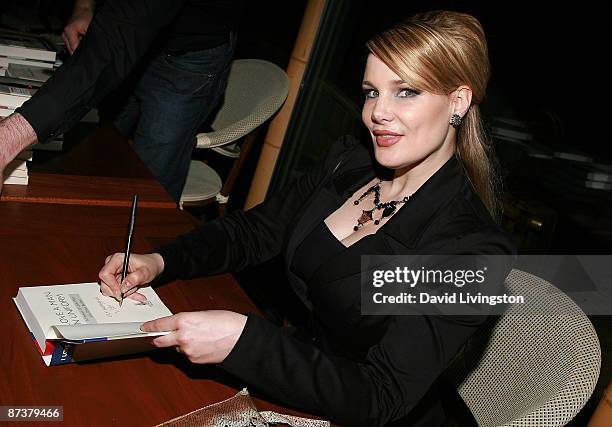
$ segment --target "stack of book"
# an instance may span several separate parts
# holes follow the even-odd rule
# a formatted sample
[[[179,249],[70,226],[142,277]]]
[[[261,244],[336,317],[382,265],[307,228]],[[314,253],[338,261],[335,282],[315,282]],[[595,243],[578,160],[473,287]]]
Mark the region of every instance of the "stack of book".
[[[10,115],[33,95],[50,77],[62,63],[57,54],[58,46],[46,37],[34,34],[14,31],[6,29],[0,29],[0,120]],[[32,152],[37,150],[52,151],[63,151],[63,135],[59,135],[43,144],[36,143],[25,151],[5,169],[4,184],[15,184],[28,185],[27,162],[32,160]],[[98,122],[97,110],[93,109],[81,121]]]
[[[42,84],[41,82],[36,82],[12,77],[0,76],[0,119],[11,114],[34,94]]]
[[[3,184],[27,185],[29,180],[27,163],[32,160],[33,152],[31,148],[28,148],[20,153],[13,161],[9,163],[4,172]]]
[[[0,120],[10,115],[19,106],[35,92],[35,88],[31,87],[24,87],[19,84],[22,82],[14,82],[4,77],[0,77],[0,105]],[[28,148],[18,155],[16,159],[9,164],[4,171],[3,184],[9,184],[28,185],[28,175],[27,162],[32,160],[32,149]],[[0,64],[2,59],[0,56]]]
[[[36,91],[51,75],[55,71],[58,58],[56,48],[46,38],[32,34],[0,29],[0,118],[9,115],[33,95]]]
[[[52,69],[56,66],[57,56],[57,52],[53,44],[49,42],[46,38],[33,34],[0,29],[0,75],[6,74],[10,64],[14,64],[45,69]]]
[[[61,48],[61,38],[54,40],[50,35],[46,36],[3,29],[0,29],[0,120],[10,115],[34,94],[51,76],[62,64],[62,60],[58,57],[57,53]],[[63,135],[59,135],[43,144],[35,144],[33,150],[62,151]],[[93,109],[80,120],[84,122],[98,123],[99,119],[96,109]]]
[[[0,120],[10,115],[34,94],[62,63],[58,57],[56,46],[45,37],[34,34],[0,29]],[[61,135],[45,144],[37,144],[22,154],[22,159],[11,168],[12,173],[5,171],[6,183],[27,184],[27,168],[24,162],[31,160],[32,149],[53,150],[62,150],[63,136]]]

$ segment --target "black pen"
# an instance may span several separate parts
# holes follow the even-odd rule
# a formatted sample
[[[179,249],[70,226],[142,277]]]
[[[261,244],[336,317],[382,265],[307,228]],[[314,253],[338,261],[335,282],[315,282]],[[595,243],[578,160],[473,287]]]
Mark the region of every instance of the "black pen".
[[[126,277],[128,273],[129,259],[130,254],[135,221],[137,206],[138,197],[137,194],[134,194],[132,200],[131,213],[129,227],[126,250],[124,256],[123,266],[120,285],[122,284]],[[124,294],[122,291],[119,300],[119,305],[121,306],[124,298]]]

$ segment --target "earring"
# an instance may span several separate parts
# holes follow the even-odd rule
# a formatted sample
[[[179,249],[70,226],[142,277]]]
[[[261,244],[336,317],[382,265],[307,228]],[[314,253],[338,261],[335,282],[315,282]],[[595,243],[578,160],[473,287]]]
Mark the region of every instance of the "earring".
[[[450,123],[453,127],[457,127],[461,125],[462,119],[462,117],[461,116],[457,114],[454,114],[451,116]]]

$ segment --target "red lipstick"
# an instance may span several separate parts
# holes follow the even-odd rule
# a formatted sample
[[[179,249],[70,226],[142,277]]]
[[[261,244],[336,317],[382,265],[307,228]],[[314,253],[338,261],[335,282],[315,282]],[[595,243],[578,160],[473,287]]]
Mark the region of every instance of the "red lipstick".
[[[392,146],[400,140],[403,135],[387,130],[373,130],[372,133],[378,146],[385,147]]]

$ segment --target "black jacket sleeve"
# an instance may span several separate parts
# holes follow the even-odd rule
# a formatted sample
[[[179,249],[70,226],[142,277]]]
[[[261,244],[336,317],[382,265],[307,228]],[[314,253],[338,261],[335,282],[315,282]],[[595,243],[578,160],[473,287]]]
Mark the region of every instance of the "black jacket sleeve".
[[[165,265],[162,275],[156,280],[155,284],[161,284],[178,278],[186,279],[211,275],[232,271],[238,271],[250,265],[255,265],[267,261],[280,253],[287,231],[292,225],[296,216],[318,185],[322,183],[326,176],[330,177],[337,163],[358,143],[353,137],[344,137],[333,144],[323,162],[299,178],[285,190],[274,195],[264,202],[247,211],[235,211],[224,217],[207,223],[187,234],[180,236],[172,242],[155,250],[163,257]]]
[[[372,427],[385,425],[394,420],[405,419],[468,339],[484,322],[485,318],[418,316],[394,316],[380,342],[370,349],[365,359],[361,362],[332,355],[323,351],[313,344],[301,342],[266,320],[251,314],[236,346],[220,366],[250,386],[287,405],[324,417],[342,425]]]
[[[32,126],[41,142],[67,130],[100,101],[104,96],[117,87],[127,76],[147,51],[160,31],[172,22],[183,6],[185,0],[109,0],[96,12],[86,34],[75,52],[29,100],[17,110]]]

